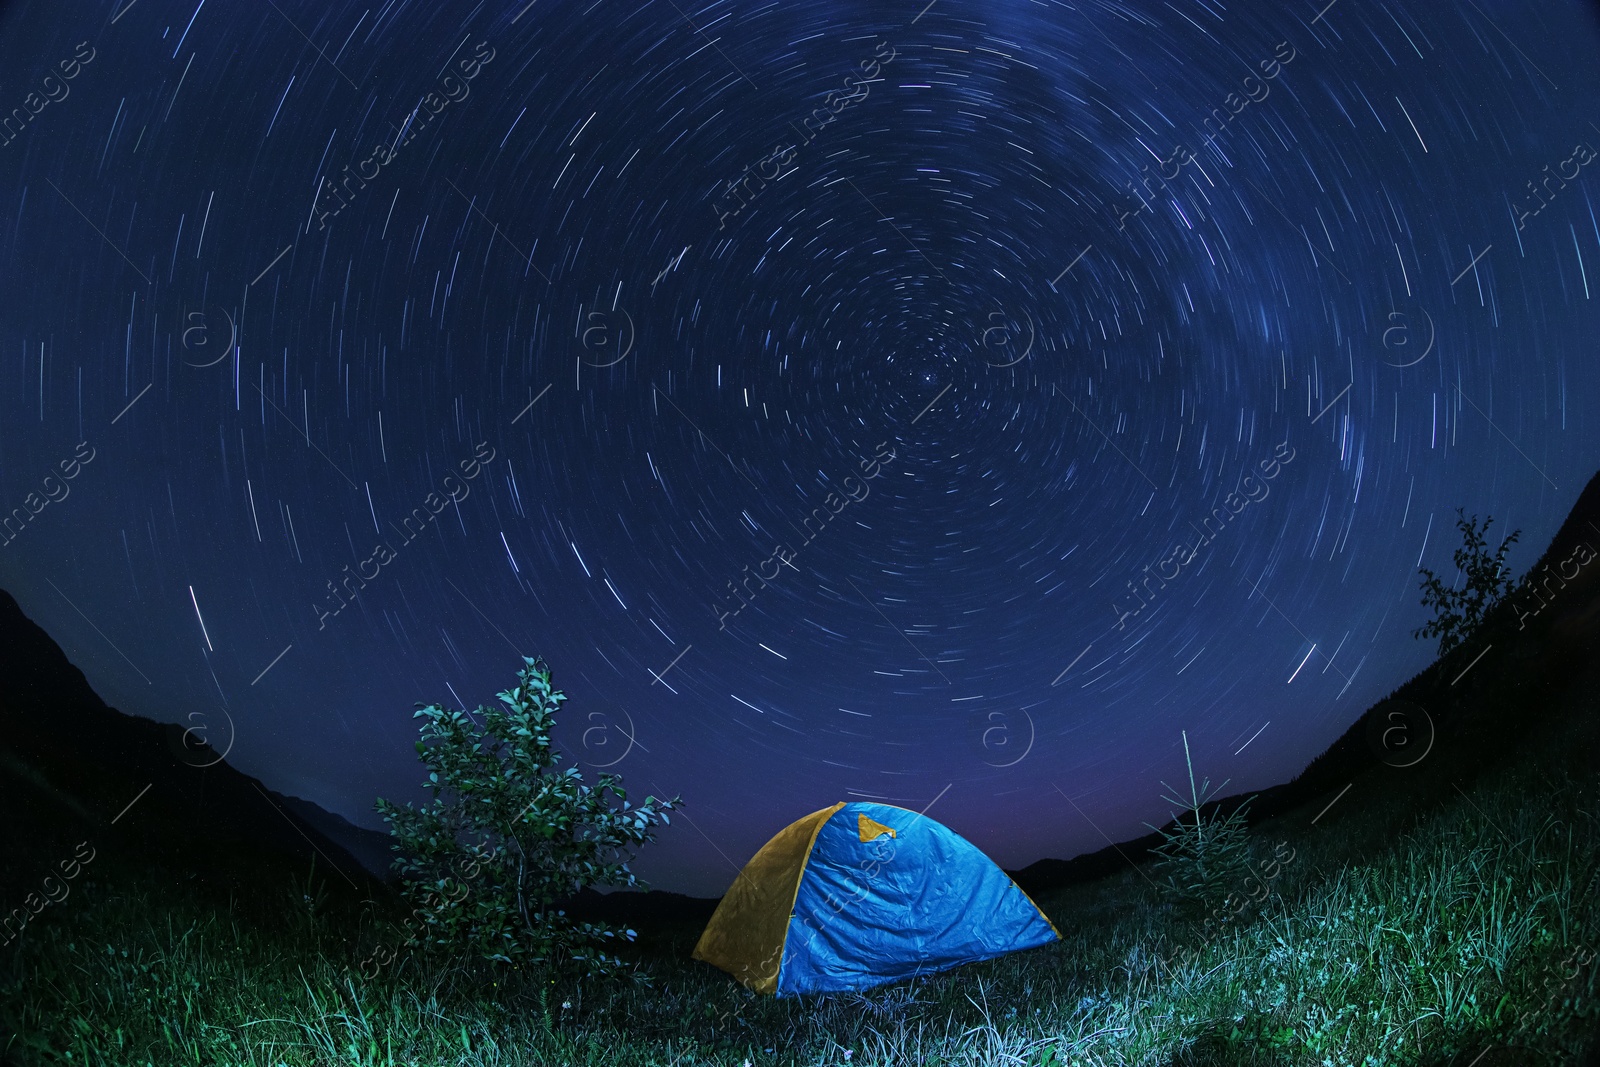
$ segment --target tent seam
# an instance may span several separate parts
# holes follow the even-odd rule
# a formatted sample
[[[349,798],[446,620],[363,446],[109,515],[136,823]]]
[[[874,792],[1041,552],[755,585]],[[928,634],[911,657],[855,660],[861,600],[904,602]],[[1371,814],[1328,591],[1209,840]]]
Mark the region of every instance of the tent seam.
[[[841,810],[845,807],[847,802],[837,802],[829,813],[817,823],[809,838],[803,854],[801,867],[795,881],[787,920],[783,931],[782,948],[786,954],[790,926],[794,917],[794,909],[797,902],[799,889],[804,880],[817,837],[824,826]],[[779,965],[774,978],[774,996],[776,994],[783,971],[784,955],[780,953]]]

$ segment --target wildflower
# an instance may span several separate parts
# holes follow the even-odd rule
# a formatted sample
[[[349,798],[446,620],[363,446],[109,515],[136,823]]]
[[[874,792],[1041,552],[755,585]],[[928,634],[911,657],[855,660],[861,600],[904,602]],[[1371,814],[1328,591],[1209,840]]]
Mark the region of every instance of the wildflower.
[[[571,1009],[572,1005],[569,999],[568,1001],[563,1001],[561,1006],[563,1010]]]
[[[844,1058],[847,1063],[852,1059],[853,1055],[853,1050],[846,1050],[844,1053]]]

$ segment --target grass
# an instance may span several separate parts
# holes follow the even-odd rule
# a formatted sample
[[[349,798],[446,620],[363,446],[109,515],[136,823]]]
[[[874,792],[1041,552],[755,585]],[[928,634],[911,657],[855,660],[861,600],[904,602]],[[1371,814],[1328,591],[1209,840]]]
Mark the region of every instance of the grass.
[[[753,995],[721,972],[687,958],[699,928],[658,929],[633,952],[655,977],[651,987],[602,986],[460,960],[403,957],[366,979],[358,962],[393,938],[400,919],[393,901],[354,902],[287,877],[228,895],[162,869],[105,856],[85,871],[70,899],[45,911],[0,956],[0,1047],[14,1064],[143,1065],[566,1067],[570,1065],[1011,1065],[1038,1067],[1237,1064],[1246,1067],[1577,1063],[1595,1026],[1598,964],[1573,953],[1600,947],[1600,774],[1586,745],[1552,726],[1517,758],[1424,805],[1388,788],[1359,790],[1311,826],[1311,812],[1289,814],[1256,827],[1252,845],[1261,856],[1283,841],[1295,851],[1261,902],[1209,934],[1165,904],[1143,868],[1039,897],[1064,937],[1059,944],[856,995],[777,1000]]]
[[[70,920],[41,921],[11,951],[1,992],[18,1062],[135,1065],[341,1065],[800,1064],[1023,1064],[1041,1067],[1111,1064],[1441,1064],[1458,1054],[1512,1041],[1520,1058],[1482,1061],[1573,1063],[1595,1013],[1596,970],[1561,964],[1578,947],[1600,943],[1600,775],[1546,777],[1528,763],[1423,819],[1369,862],[1351,862],[1337,833],[1297,831],[1296,853],[1259,909],[1209,939],[1172,917],[1138,870],[1040,899],[1064,934],[1060,944],[861,995],[802,1000],[757,998],[720,973],[686,958],[693,930],[674,931],[648,960],[655,988],[586,987],[529,973],[497,976],[467,962],[402,960],[368,981],[356,972],[359,947],[382,939],[378,910],[308,909],[298,885],[224,910],[149,880],[87,882]]]

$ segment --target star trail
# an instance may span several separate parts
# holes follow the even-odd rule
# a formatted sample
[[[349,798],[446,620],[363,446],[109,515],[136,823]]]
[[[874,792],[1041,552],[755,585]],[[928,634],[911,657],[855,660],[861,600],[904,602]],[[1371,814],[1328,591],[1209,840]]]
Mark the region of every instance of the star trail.
[[[1258,2],[615,3],[102,3],[75,9],[26,0],[0,8],[0,264],[0,580],[116,708],[163,721],[228,723],[235,767],[372,828],[374,797],[420,797],[414,706],[487,704],[537,654],[569,696],[556,738],[585,774],[620,773],[631,793],[684,796],[685,812],[637,864],[661,888],[718,895],[756,846],[802,813],[853,798],[925,808],[1008,867],[1090,851],[1165,817],[1158,779],[1181,771],[1185,730],[1199,771],[1240,791],[1285,781],[1431,657],[1415,571],[1448,568],[1457,506],[1523,530],[1519,570],[1548,542],[1600,457],[1594,341],[1600,16],[1582,3]]]

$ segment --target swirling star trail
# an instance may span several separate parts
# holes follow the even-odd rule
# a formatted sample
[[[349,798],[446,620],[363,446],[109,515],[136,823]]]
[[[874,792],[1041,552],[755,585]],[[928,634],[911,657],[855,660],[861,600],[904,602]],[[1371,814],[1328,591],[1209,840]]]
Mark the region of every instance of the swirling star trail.
[[[490,703],[528,655],[543,656],[570,697],[556,739],[588,776],[609,768],[635,792],[683,793],[688,814],[639,860],[659,887],[716,895],[759,843],[800,814],[852,797],[925,808],[1009,867],[1094,849],[1166,817],[1157,780],[1180,771],[1185,730],[1199,770],[1239,791],[1284,781],[1433,655],[1408,633],[1422,622],[1415,568],[1447,569],[1456,506],[1523,530],[1519,569],[1546,543],[1597,465],[1595,327],[1596,14],[1578,3],[1260,2],[570,4],[128,3],[79,10],[26,0],[0,11],[0,156],[7,297],[0,322],[0,579],[116,708],[165,721],[225,708],[239,733],[228,760],[274,787],[378,828],[373,798],[417,795],[416,703]]]

